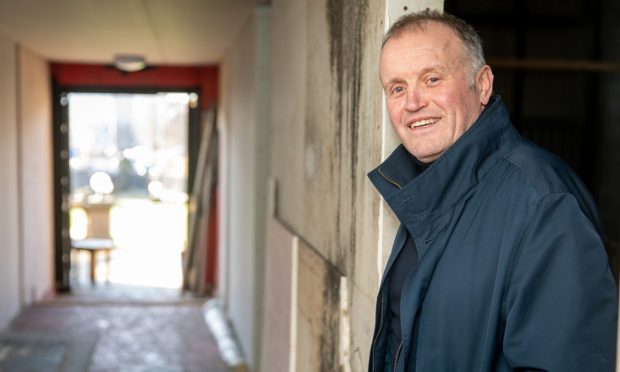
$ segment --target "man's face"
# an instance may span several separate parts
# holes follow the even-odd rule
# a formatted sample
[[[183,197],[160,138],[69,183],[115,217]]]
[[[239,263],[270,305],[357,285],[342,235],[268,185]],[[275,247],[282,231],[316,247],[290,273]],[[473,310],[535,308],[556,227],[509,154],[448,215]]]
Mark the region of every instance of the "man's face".
[[[475,121],[490,98],[493,77],[487,65],[475,75],[475,87],[470,86],[472,82],[469,64],[462,42],[448,27],[436,22],[429,22],[423,31],[405,32],[389,40],[383,47],[380,60],[380,76],[387,99],[387,106],[390,119],[399,138],[409,152],[422,162],[432,162],[441,156]]]

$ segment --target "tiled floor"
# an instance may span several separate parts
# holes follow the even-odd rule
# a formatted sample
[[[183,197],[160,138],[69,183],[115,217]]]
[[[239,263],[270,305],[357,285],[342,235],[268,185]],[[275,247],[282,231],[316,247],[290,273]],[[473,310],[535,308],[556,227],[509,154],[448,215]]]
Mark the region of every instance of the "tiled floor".
[[[86,370],[99,372],[108,371],[197,371],[218,372],[227,370],[218,355],[216,343],[206,327],[201,308],[204,301],[180,296],[175,291],[111,285],[106,287],[98,287],[92,291],[84,290],[72,296],[63,296],[25,309],[13,323],[8,332],[12,335],[39,335],[34,337],[40,339],[76,340],[74,344],[91,342],[93,346],[72,353],[91,353]],[[56,370],[59,357],[52,355],[53,349],[47,347],[47,356],[40,361],[49,360],[49,369],[42,367],[41,371]],[[11,371],[19,372],[14,363]],[[39,370],[24,367],[23,371]],[[74,367],[59,370],[80,370]],[[68,358],[68,351],[63,358]]]

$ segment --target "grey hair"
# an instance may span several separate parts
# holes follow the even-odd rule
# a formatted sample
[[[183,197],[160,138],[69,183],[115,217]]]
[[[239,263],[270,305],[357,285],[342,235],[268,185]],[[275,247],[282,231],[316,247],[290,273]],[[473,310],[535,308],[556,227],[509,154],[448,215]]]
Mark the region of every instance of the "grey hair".
[[[435,10],[426,9],[426,10],[405,15],[399,18],[390,28],[385,35],[383,40],[382,49],[392,37],[397,37],[407,32],[425,31],[428,24],[434,22],[442,24],[448,27],[457,35],[464,45],[465,51],[465,58],[469,65],[472,88],[475,84],[475,74],[486,64],[483,49],[483,44],[479,35],[472,26],[463,20],[453,15]]]

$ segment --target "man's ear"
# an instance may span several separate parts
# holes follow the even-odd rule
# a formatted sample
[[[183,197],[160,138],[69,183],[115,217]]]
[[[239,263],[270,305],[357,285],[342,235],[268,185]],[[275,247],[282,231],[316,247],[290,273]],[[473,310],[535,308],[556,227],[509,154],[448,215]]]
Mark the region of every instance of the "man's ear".
[[[478,72],[476,76],[476,83],[477,91],[479,95],[480,101],[482,105],[487,105],[491,96],[493,88],[493,81],[494,77],[491,69],[489,65],[484,65]]]

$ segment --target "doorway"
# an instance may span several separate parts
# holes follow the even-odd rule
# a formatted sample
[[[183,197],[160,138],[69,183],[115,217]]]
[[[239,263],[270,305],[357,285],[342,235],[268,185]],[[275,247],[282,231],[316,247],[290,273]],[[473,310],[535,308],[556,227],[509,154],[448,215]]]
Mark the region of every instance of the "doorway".
[[[59,199],[61,216],[56,238],[62,240],[57,251],[57,287],[61,290],[87,290],[107,283],[117,286],[132,286],[180,289],[182,282],[182,254],[187,241],[187,210],[189,189],[195,144],[192,139],[199,124],[197,115],[198,95],[196,91],[117,91],[107,92],[68,90],[58,94],[60,106],[58,110],[61,125],[60,138],[56,139],[59,157],[56,161],[58,189],[62,191]],[[90,240],[99,242],[105,239],[110,241],[109,247],[96,252],[76,248],[76,243]]]
[[[620,156],[617,149],[620,144],[618,125],[617,93],[620,88],[620,65],[617,45],[620,40],[620,27],[616,19],[620,8],[619,2],[612,0],[595,1],[577,0],[535,2],[531,1],[445,0],[445,10],[469,21],[479,32],[485,43],[487,62],[493,68],[495,76],[495,92],[503,97],[517,129],[527,138],[558,155],[580,176],[595,198],[602,218],[607,249],[616,279],[620,265],[620,198],[616,191],[620,185],[620,175],[616,170],[620,162]]]

